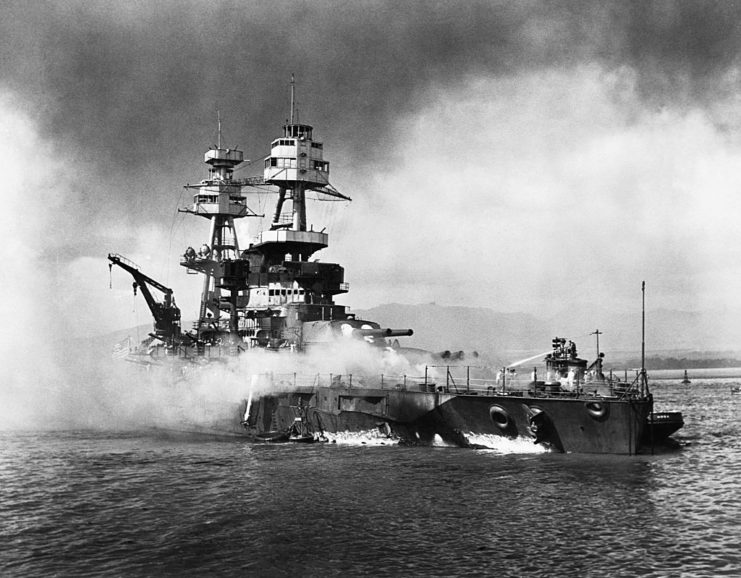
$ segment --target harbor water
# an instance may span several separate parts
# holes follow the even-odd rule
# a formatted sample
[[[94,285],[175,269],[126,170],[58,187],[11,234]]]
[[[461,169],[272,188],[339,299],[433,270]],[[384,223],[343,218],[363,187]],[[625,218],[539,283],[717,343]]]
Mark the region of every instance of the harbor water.
[[[564,455],[544,452],[525,439],[487,451],[444,447],[405,447],[359,438],[314,445],[256,445],[237,438],[213,438],[146,429],[131,431],[17,431],[0,433],[0,573],[4,576],[689,576],[741,576],[741,418],[741,395],[730,392],[739,378],[711,378],[684,385],[677,380],[659,380],[652,385],[660,410],[682,410],[687,425],[675,435],[680,448],[635,456]]]

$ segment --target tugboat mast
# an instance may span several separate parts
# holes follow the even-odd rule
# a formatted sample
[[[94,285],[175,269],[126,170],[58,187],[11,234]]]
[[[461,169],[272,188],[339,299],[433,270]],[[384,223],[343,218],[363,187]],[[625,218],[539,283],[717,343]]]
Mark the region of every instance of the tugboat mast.
[[[598,329],[595,330],[595,331],[590,334],[591,335],[595,335],[596,337],[596,357],[598,358],[600,357],[599,340],[599,336],[604,333],[602,332]]]
[[[642,289],[642,331],[641,354],[641,394],[643,395],[647,394],[647,381],[645,359],[645,281],[643,281],[641,291]]]

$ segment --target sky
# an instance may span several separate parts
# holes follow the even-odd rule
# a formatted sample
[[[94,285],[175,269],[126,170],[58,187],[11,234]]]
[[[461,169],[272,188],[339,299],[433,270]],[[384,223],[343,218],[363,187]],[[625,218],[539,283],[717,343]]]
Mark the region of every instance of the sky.
[[[295,73],[299,120],[312,124],[330,162],[332,185],[354,200],[350,203],[311,203],[308,222],[330,234],[330,246],[317,257],[344,265],[351,292],[340,301],[359,310],[386,303],[461,305],[548,317],[574,307],[635,308],[646,280],[648,308],[726,312],[729,324],[738,319],[741,269],[741,2],[657,2],[327,1],[197,2],[89,1],[27,2],[0,0],[0,161],[2,168],[0,311],[7,324],[4,340],[33,339],[46,334],[81,336],[99,334],[150,322],[145,304],[131,295],[131,280],[122,270],[108,271],[106,254],[116,251],[137,262],[147,274],[173,288],[185,319],[196,317],[200,283],[178,264],[187,245],[199,246],[208,234],[207,221],[176,212],[190,201],[182,186],[207,176],[202,154],[217,140],[217,112],[221,116],[224,143],[243,149],[249,162],[236,176],[259,175],[263,159],[289,113],[289,78]],[[240,223],[243,244],[265,222]],[[255,196],[253,209],[270,214],[272,198]]]

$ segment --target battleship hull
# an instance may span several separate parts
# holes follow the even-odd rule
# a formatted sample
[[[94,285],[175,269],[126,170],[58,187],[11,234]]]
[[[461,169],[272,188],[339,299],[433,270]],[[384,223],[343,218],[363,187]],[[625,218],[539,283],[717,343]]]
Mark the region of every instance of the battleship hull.
[[[319,435],[327,434],[376,432],[407,444],[431,444],[439,439],[446,443],[463,447],[478,447],[480,438],[526,438],[560,452],[618,454],[634,454],[640,452],[640,443],[647,430],[651,404],[649,400],[629,400],[582,397],[541,397],[518,394],[487,395],[438,391],[415,391],[394,389],[343,387],[318,387],[313,389],[265,396],[253,402],[244,426],[253,436],[264,432],[288,429],[297,418],[303,419]]]

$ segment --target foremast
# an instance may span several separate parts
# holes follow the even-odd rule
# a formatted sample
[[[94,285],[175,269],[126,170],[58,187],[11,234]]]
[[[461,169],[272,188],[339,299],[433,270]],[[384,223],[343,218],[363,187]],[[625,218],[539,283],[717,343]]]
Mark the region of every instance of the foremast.
[[[195,326],[198,339],[202,339],[205,333],[218,333],[222,313],[228,314],[230,321],[230,333],[235,333],[241,294],[245,287],[238,283],[236,287],[225,286],[223,280],[233,271],[225,271],[225,265],[238,260],[240,255],[239,242],[234,220],[250,216],[259,216],[248,207],[246,196],[242,189],[248,184],[233,177],[234,169],[244,161],[243,152],[236,148],[223,148],[221,141],[221,124],[219,119],[218,144],[205,153],[204,162],[210,166],[208,178],[195,185],[186,185],[187,189],[195,189],[192,207],[179,210],[210,220],[210,230],[208,239],[197,251],[192,247],[188,247],[181,262],[190,272],[204,274],[204,279],[198,317]],[[231,289],[231,295],[226,298],[222,296],[222,289]]]

